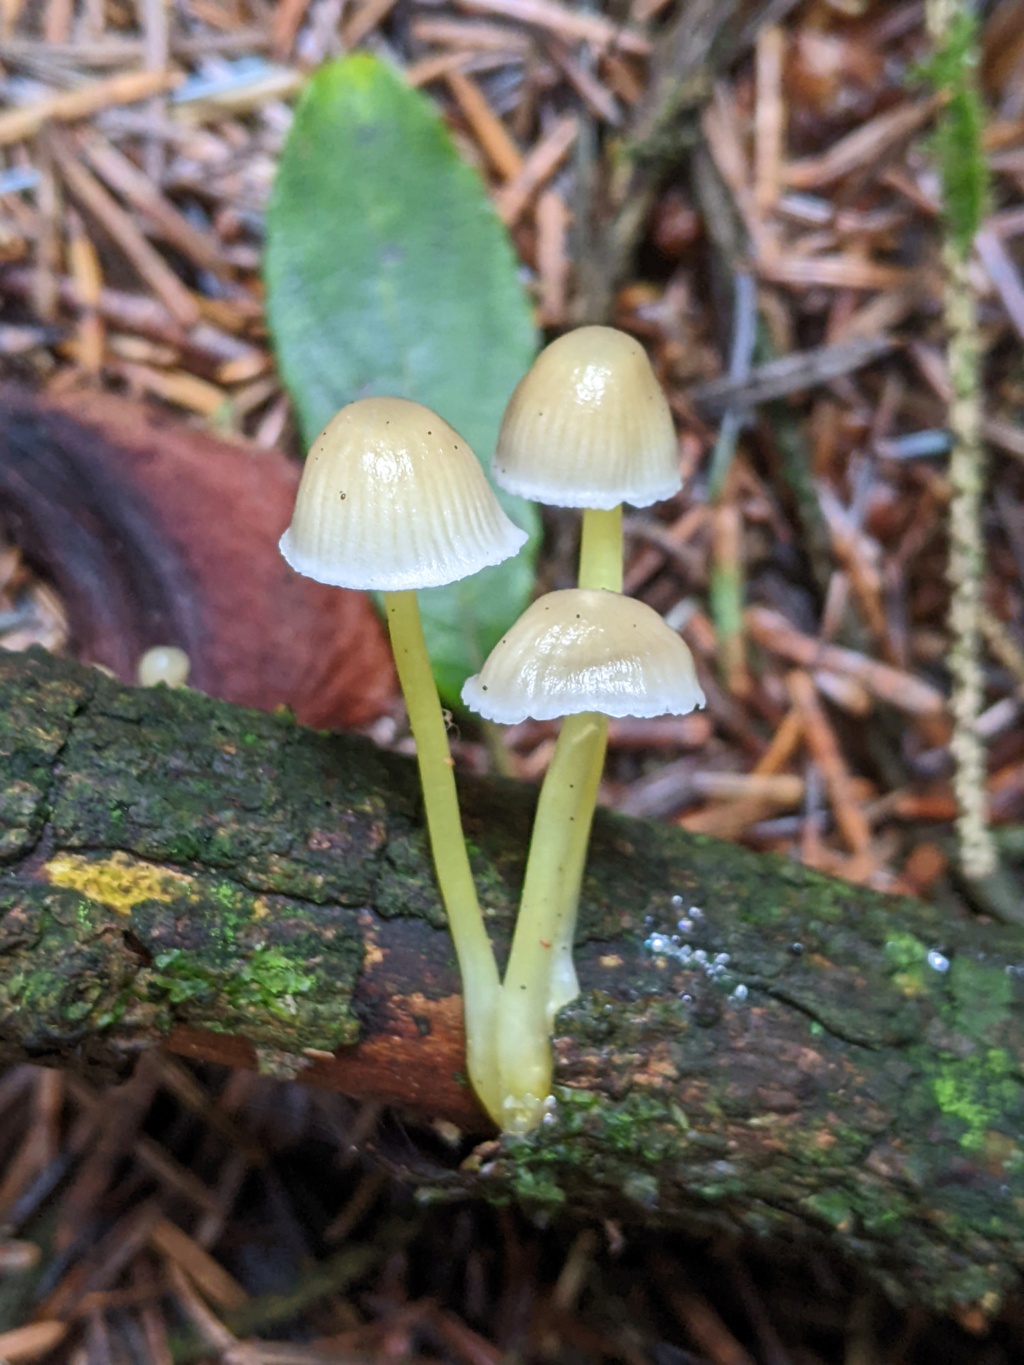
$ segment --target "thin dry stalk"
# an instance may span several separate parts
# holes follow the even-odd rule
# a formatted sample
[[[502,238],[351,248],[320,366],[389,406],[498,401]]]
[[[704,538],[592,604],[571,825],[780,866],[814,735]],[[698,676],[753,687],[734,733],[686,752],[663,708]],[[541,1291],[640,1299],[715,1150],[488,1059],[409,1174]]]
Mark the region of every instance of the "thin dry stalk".
[[[183,80],[180,73],[153,71],[141,71],[118,75],[103,81],[91,83],[79,89],[54,95],[22,108],[5,111],[0,116],[0,146],[26,140],[49,124],[81,120],[116,104],[132,104],[151,96],[174,88]]]
[[[871,830],[857,797],[844,757],[829,720],[817,697],[812,679],[806,672],[794,671],[787,677],[787,685],[794,704],[800,714],[805,742],[824,780],[830,798],[833,815],[850,849],[854,855],[859,880],[868,875],[875,869],[871,845]]]
[[[498,176],[505,181],[514,180],[522,171],[523,157],[503,122],[491,107],[481,89],[470,77],[459,71],[451,71],[446,77],[448,85],[487,159]]]
[[[949,140],[957,131],[958,146],[946,145],[941,164],[947,211],[942,256],[946,276],[944,302],[951,397],[947,416],[952,442],[948,475],[950,484],[948,578],[951,589],[948,625],[950,636],[951,709],[954,721],[951,749],[955,763],[954,786],[959,811],[957,825],[961,866],[969,877],[980,879],[994,875],[999,861],[989,825],[985,747],[977,728],[984,697],[984,680],[980,658],[982,590],[985,561],[982,514],[985,474],[985,456],[981,428],[982,398],[981,362],[983,351],[975,291],[970,272],[971,243],[976,240],[978,206],[955,189],[962,171],[952,160],[980,156],[978,145],[962,145],[971,136],[966,115],[973,93],[966,67],[970,55],[960,52],[957,69],[947,77],[951,102]],[[957,29],[968,16],[955,0],[925,0],[926,22],[936,53],[944,54],[947,65],[958,49]]]
[[[837,646],[823,644],[817,639],[799,631],[779,613],[768,608],[752,607],[746,613],[748,629],[753,639],[781,656],[809,669],[821,667],[841,675],[850,675],[865,686],[876,698],[908,713],[928,717],[941,717],[946,711],[946,701],[942,692],[905,671],[880,662],[858,652]]]
[[[48,135],[56,167],[72,195],[85,211],[95,216],[173,317],[183,326],[192,326],[200,320],[200,309],[194,297],[177,275],[152,246],[135,222],[83,164],[76,147],[52,128]]]
[[[525,159],[516,177],[495,193],[495,204],[502,219],[509,226],[515,224],[531,201],[549,180],[564,161],[576,140],[579,130],[579,118],[572,113],[560,117]]]
[[[506,16],[524,24],[548,30],[567,40],[587,42],[600,49],[613,48],[636,55],[645,56],[651,52],[651,42],[630,29],[618,26],[603,16],[571,9],[551,0],[458,0],[460,7],[472,11]]]

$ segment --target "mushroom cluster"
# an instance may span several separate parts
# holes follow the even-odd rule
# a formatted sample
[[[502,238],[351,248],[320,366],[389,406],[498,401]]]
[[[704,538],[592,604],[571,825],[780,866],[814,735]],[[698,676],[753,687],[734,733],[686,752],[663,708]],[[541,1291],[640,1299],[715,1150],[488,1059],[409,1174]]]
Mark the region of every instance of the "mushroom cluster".
[[[505,1132],[527,1132],[540,1122],[552,1083],[551,1032],[556,1012],[579,994],[572,953],[578,902],[611,716],[683,714],[705,703],[686,644],[652,609],[622,595],[622,502],[643,506],[678,492],[680,482],[673,418],[641,345],[611,327],[583,327],[548,345],[511,396],[492,465],[496,481],[510,491],[554,505],[582,509],[579,588],[546,594],[531,605],[462,690],[464,704],[488,720],[511,725],[526,718],[564,720],[539,798],[518,915],[504,980],[500,980],[466,854],[445,726],[420,623],[415,590],[454,581],[515,554],[527,538],[502,512],[469,446],[431,410],[398,398],[364,398],[342,409],[313,444],[301,482],[292,522],[280,545],[292,568],[326,583],[382,590],[399,677],[414,736],[434,863],[462,974],[469,1078],[489,1114]]]

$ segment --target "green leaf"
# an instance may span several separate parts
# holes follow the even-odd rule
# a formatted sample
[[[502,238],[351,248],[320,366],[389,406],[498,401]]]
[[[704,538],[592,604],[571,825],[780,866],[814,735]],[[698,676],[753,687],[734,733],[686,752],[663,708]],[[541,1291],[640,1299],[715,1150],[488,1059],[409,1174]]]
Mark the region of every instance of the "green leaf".
[[[281,161],[268,213],[266,264],[267,309],[281,373],[295,401],[307,445],[344,403],[375,393],[401,396],[427,404],[461,432],[488,466],[505,402],[535,354],[537,339],[511,244],[476,172],[461,159],[435,108],[387,65],[368,54],[355,54],[321,68],[304,89]],[[539,521],[533,506],[499,492],[505,510],[531,534],[531,544],[515,559],[447,588],[420,593],[424,627],[440,689],[449,703],[530,598]]]

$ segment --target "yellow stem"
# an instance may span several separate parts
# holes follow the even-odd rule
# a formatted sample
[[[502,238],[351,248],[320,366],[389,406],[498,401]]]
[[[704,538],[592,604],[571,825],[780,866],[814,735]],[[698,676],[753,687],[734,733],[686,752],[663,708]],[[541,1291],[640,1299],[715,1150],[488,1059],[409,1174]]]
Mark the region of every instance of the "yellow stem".
[[[582,524],[579,578],[579,588],[600,589],[621,593],[623,585],[623,559],[622,504],[610,510],[584,509]]]
[[[501,777],[515,777],[515,766],[511,759],[501,727],[489,720],[481,720],[480,726],[484,744],[488,754],[492,770]]]
[[[581,785],[574,793],[576,805],[567,839],[561,897],[555,912],[557,923],[554,944],[549,995],[549,1028],[558,1011],[578,996],[579,984],[573,960],[573,950],[580,893],[588,850],[590,831],[606,754],[608,726],[608,718],[601,714],[591,713],[574,717],[564,722],[558,744],[569,727],[571,737],[577,729],[585,731],[576,741],[585,746],[579,765],[585,771]],[[587,720],[594,722],[593,731],[579,723]]]
[[[608,717],[585,712],[565,719],[538,802],[519,912],[504,981],[499,1016],[498,1061],[503,1099],[502,1126],[508,1131],[527,1131],[540,1122],[553,1075],[550,1035],[555,1013],[579,994],[572,954],[579,897],[607,741]],[[583,513],[579,587],[621,592],[623,583],[622,505],[608,511],[587,508]]]
[[[601,723],[599,728],[591,733],[588,759],[590,766],[587,776],[588,789],[592,791],[589,816],[585,820],[577,818],[573,826],[571,851],[574,867],[565,880],[566,895],[573,897],[558,910],[560,928],[553,961],[551,994],[552,1020],[558,1010],[575,998],[579,991],[572,955],[580,887],[586,860],[590,829],[607,747],[607,717],[595,717]],[[623,585],[623,561],[622,504],[610,510],[584,509],[582,521],[579,586],[584,589],[600,589],[621,593]]]
[[[509,1131],[527,1131],[539,1121],[551,1083],[552,974],[557,945],[568,944],[570,972],[572,932],[600,772],[594,753],[603,753],[607,717],[583,712],[565,719],[538,801],[521,902],[502,991],[498,1030],[498,1055],[503,1097],[502,1126]]]
[[[499,1086],[496,1051],[497,1009],[501,989],[496,964],[478,901],[463,834],[453,768],[444,719],[430,665],[415,591],[385,592],[385,608],[397,670],[416,744],[421,785],[436,875],[449,922],[462,978],[467,1046],[467,1068],[472,1085],[492,1117],[501,1123],[500,1100],[504,1093]]]

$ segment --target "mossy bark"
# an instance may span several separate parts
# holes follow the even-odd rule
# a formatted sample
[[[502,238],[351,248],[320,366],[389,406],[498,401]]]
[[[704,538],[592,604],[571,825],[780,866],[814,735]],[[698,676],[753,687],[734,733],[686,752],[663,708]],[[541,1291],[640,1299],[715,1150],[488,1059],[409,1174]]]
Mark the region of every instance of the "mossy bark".
[[[548,1121],[530,1138],[488,1143],[437,1188],[520,1198],[532,1206],[761,1237],[823,1237],[876,1274],[896,1298],[994,1308],[1024,1263],[1024,940],[1019,932],[945,917],[927,905],[838,883],[790,863],[661,826],[599,815],[579,916],[581,998],[558,1017],[556,1103]],[[247,712],[187,691],[130,691],[92,671],[33,654],[0,658],[0,1050],[7,1059],[122,1070],[139,1049],[157,1044],[388,1100],[486,1132],[462,1075],[459,982],[430,869],[413,765],[356,738],[305,731],[285,716]],[[510,782],[467,782],[466,827],[488,923],[503,956],[522,872],[535,794]]]

